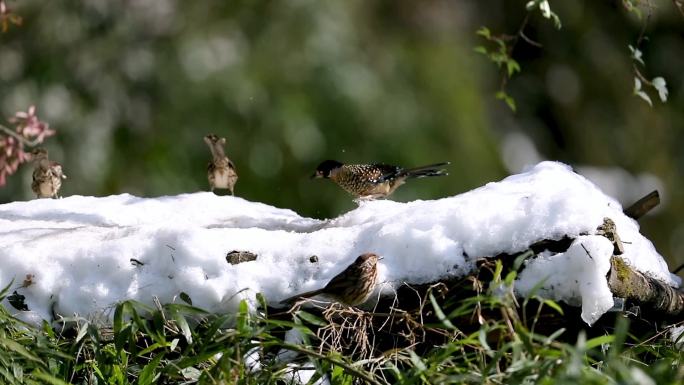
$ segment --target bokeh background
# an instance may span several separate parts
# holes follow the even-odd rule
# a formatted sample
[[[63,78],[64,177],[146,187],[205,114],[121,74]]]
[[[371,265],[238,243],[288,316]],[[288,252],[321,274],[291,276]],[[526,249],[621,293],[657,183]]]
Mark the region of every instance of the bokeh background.
[[[450,177],[418,180],[403,187],[392,198],[396,200],[430,199],[457,194],[523,170],[525,166],[547,158],[566,162],[627,205],[654,189],[660,190],[664,204],[641,221],[643,230],[674,267],[684,262],[684,151],[684,18],[670,0],[655,0],[642,46],[646,66],[639,69],[648,77],[664,76],[671,94],[664,104],[652,92],[653,108],[633,95],[633,73],[628,44],[635,44],[644,22],[625,10],[621,1],[550,1],[564,26],[559,31],[538,12],[531,13],[525,34],[543,45],[541,49],[520,40],[513,54],[523,69],[506,86],[518,107],[515,113],[494,97],[502,78],[497,66],[473,49],[487,43],[474,32],[485,25],[494,33],[515,34],[526,15],[525,1],[477,0],[216,1],[9,0],[9,4],[25,21],[0,36],[0,122],[35,103],[39,116],[59,132],[44,143],[54,160],[61,162],[69,179],[63,184],[62,195],[104,195],[126,193],[149,197],[208,190],[205,170],[210,154],[201,138],[210,131],[228,139],[227,154],[236,163],[240,176],[235,193],[247,199],[292,209],[307,217],[333,217],[355,207],[350,198],[330,182],[308,179],[319,161],[330,158],[346,162],[383,162],[411,166],[451,160]],[[30,199],[31,166],[27,164],[0,189],[0,202]]]

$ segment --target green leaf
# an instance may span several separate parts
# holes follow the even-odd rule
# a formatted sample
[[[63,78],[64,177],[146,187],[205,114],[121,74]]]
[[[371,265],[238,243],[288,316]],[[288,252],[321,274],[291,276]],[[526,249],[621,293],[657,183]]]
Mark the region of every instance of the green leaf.
[[[209,313],[206,310],[196,307],[189,305],[179,303],[175,303],[173,304],[168,304],[164,306],[164,308],[170,311],[171,308],[173,308],[188,314],[205,315]]]
[[[544,341],[545,344],[547,345],[554,341],[557,338],[567,330],[565,328],[561,328],[559,329],[547,337]]]
[[[476,34],[483,37],[487,39],[491,39],[491,34],[490,30],[486,27],[482,26],[484,27],[480,27],[476,32]]]
[[[123,327],[124,322],[123,318],[125,313],[127,312],[127,307],[131,305],[127,301],[117,304],[115,309],[113,321],[113,328],[115,333],[119,333]]]
[[[264,310],[268,308],[268,304],[266,299],[263,294],[264,293],[257,293],[256,296],[256,300],[259,305],[259,308],[264,309]]]
[[[521,69],[519,65],[514,59],[510,58],[506,61],[508,76],[510,77],[515,73],[520,71]]]
[[[183,368],[180,372],[183,377],[188,380],[191,380],[198,381],[200,377],[201,373],[201,371],[193,367],[186,367],[188,368]]]
[[[1,302],[5,298],[11,287],[14,281],[14,277],[9,283],[7,286],[6,286],[1,290],[0,291],[0,300]]]
[[[478,46],[474,48],[474,51],[478,53],[485,54],[483,55],[488,55],[488,53],[487,49],[483,46]]]
[[[503,100],[513,112],[516,112],[516,107],[515,100],[504,92],[505,91],[500,91],[495,94],[496,99]]]
[[[430,291],[429,296],[429,298],[435,312],[435,314],[445,327],[446,327],[453,330],[457,330],[457,329],[446,316],[439,305],[438,304],[436,299],[432,293]]]
[[[559,304],[554,301],[550,299],[546,299],[542,302],[546,305],[557,311],[560,315],[564,315],[564,314],[563,310]]]
[[[42,364],[43,361],[26,349],[24,346],[17,342],[9,339],[4,338],[0,338],[0,345],[26,358],[31,361],[37,362]]]
[[[531,250],[527,250],[523,252],[522,252],[515,257],[513,265],[513,270],[515,271],[519,271],[521,266],[522,266],[527,259],[535,255],[533,251]]]
[[[637,48],[633,47],[632,45],[628,45],[628,47],[632,55],[631,58],[635,61],[636,61],[642,65],[646,65],[645,64],[642,58],[643,53]],[[634,79],[638,80],[637,78]]]
[[[49,374],[45,373],[41,371],[35,371],[30,375],[49,384],[56,385],[68,385],[70,384]]]
[[[241,333],[249,333],[251,329],[249,325],[249,310],[248,305],[246,300],[241,300],[239,304],[238,312],[237,317],[237,330]]]
[[[137,356],[140,357],[144,356],[154,351],[155,350],[168,346],[168,344],[157,342],[153,344],[142,350],[137,353]]]
[[[500,281],[501,277],[501,274],[503,269],[503,265],[501,261],[500,260],[496,260],[496,265],[495,270],[493,274],[493,278],[492,281]]]
[[[83,337],[87,334],[88,330],[89,323],[87,321],[79,326],[77,336],[75,341],[76,343],[80,342]]]
[[[50,324],[50,323],[45,320],[43,320],[42,323],[42,329],[45,334],[50,338],[55,338],[55,334],[53,329]]]
[[[305,321],[316,326],[325,326],[328,324],[320,318],[312,314],[302,310],[300,310],[295,313],[296,316]]]
[[[156,380],[160,373],[156,373],[156,370],[165,354],[162,352],[157,355],[153,358],[151,362],[146,365],[141,372],[138,381],[138,385],[150,385],[156,382]]]
[[[643,91],[640,91],[636,92],[637,97],[638,96],[648,103],[651,107],[653,106],[652,102],[649,96]]]
[[[517,272],[515,271],[510,271],[506,276],[504,280],[505,285],[511,287],[517,277]]]
[[[551,15],[552,20],[553,20],[555,28],[559,30],[562,28],[562,24],[560,19],[556,14],[552,12]]]
[[[585,347],[587,349],[592,349],[599,346],[612,343],[615,339],[615,335],[606,335],[597,337],[591,339],[586,342]]]
[[[655,77],[657,78],[653,78],[651,82],[653,87],[658,91],[659,97],[663,103],[667,101],[668,94],[668,90],[667,88],[665,79],[662,77]]]
[[[193,340],[191,331],[188,323],[184,315],[180,313],[177,307],[173,307],[169,309],[169,310],[172,317],[176,322],[180,329],[188,344],[192,344]]]
[[[174,351],[176,348],[179,342],[179,338],[174,338],[171,342],[169,346],[169,350],[172,351]]]
[[[340,366],[334,366],[331,375],[331,381],[336,384],[339,383],[345,379],[346,375],[345,371],[343,370],[345,369]]]
[[[427,368],[425,364],[419,356],[412,350],[408,350],[410,360],[413,365],[417,370],[419,373],[427,370]]]
[[[478,334],[478,339],[480,344],[485,350],[488,355],[493,355],[493,352],[487,341],[487,334],[484,328],[480,328]]]

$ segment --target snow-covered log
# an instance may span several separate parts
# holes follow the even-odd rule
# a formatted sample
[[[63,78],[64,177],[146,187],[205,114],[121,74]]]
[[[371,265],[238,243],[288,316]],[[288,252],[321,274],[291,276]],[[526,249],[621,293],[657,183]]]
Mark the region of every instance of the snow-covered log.
[[[195,306],[218,312],[233,312],[242,298],[255,304],[255,294],[261,292],[275,306],[280,299],[322,286],[363,252],[374,252],[384,257],[379,266],[380,293],[390,295],[403,283],[420,284],[463,276],[475,269],[477,259],[519,252],[542,240],[575,239],[566,252],[545,252],[528,261],[515,286],[523,296],[543,280],[540,295],[582,306],[582,319],[591,324],[613,305],[613,297],[606,279],[614,246],[606,237],[593,234],[606,217],[613,219],[625,244],[622,258],[630,267],[669,286],[679,286],[680,280],[669,272],[666,264],[649,240],[640,235],[637,222],[623,214],[620,204],[563,164],[545,161],[527,171],[462,194],[436,200],[403,203],[386,200],[362,202],[358,208],[332,220],[320,220],[300,217],[295,212],[228,196],[221,197],[205,192],[155,198],[141,198],[125,194],[100,198],[76,196],[55,200],[46,199],[0,205],[0,285],[8,285],[13,279],[14,307],[5,301],[7,308],[16,309],[17,300],[29,310],[15,311],[26,320],[52,319],[55,315],[109,316],[115,302],[130,298],[151,304],[155,296],[162,302],[180,301],[181,293],[191,298]],[[246,252],[256,255],[256,259],[240,263]]]
[[[673,317],[681,316],[684,312],[684,292],[666,284],[645,274],[643,274],[629,267],[620,257],[614,256],[611,260],[611,267],[608,279],[610,289],[615,296],[626,299],[650,311],[655,311],[668,316]]]

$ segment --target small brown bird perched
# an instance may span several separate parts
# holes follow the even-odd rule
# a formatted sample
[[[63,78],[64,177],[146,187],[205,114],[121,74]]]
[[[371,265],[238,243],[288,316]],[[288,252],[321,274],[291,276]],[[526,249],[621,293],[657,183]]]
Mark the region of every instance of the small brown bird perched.
[[[32,177],[32,190],[37,196],[37,198],[57,198],[62,183],[61,179],[66,179],[66,175],[63,174],[61,164],[49,160],[47,150],[43,148],[36,148],[30,153],[35,166]]]
[[[231,160],[224,154],[224,146],[226,142],[226,138],[220,138],[212,133],[204,137],[204,140],[208,145],[212,155],[212,160],[208,166],[208,179],[212,193],[216,188],[223,189],[228,189],[233,196],[234,194],[234,187],[237,181],[238,177],[235,166]]]
[[[374,291],[377,280],[377,262],[380,258],[375,253],[366,253],[361,255],[350,265],[344,270],[332,278],[323,288],[303,293],[286,299],[280,302],[285,304],[292,303],[301,298],[307,298],[319,295],[323,295],[331,298],[341,303],[351,306],[355,306],[364,303]]]
[[[385,198],[391,194],[401,185],[405,183],[406,179],[437,176],[445,176],[449,174],[440,167],[447,166],[449,162],[438,163],[415,168],[405,169],[398,166],[383,164],[346,164],[333,160],[326,160],[318,166],[312,178],[323,178],[330,179],[357,198],[370,200],[378,198]]]

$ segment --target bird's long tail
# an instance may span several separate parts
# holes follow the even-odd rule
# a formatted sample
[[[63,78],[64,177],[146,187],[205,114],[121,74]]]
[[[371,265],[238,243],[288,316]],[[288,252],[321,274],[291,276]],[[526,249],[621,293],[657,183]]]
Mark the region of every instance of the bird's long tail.
[[[444,176],[448,175],[447,171],[442,167],[450,164],[450,162],[444,162],[428,165],[407,169],[401,170],[398,174],[398,176],[404,176],[407,178],[417,178],[437,176]]]
[[[319,289],[315,290],[299,294],[296,295],[285,299],[279,302],[282,304],[291,304],[295,302],[300,299],[312,297],[322,293],[325,289]]]

